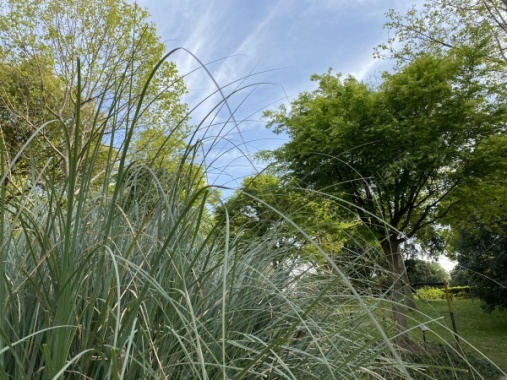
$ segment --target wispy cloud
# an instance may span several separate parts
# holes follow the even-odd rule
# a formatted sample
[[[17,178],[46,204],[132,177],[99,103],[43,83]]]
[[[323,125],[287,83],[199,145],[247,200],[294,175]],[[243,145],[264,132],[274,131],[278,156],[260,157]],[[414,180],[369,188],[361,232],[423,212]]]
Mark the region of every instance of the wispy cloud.
[[[213,110],[222,100],[219,95],[213,96],[197,108],[193,115],[195,124],[207,117],[205,126],[209,127],[206,135],[222,137],[225,145],[217,149],[213,165],[224,168],[222,175],[229,179],[247,171],[253,172],[251,160],[240,157],[245,154],[251,155],[259,149],[273,148],[282,144],[284,140],[268,131],[261,120],[263,108],[276,108],[281,103],[287,104],[303,91],[310,91],[317,85],[309,80],[310,74],[326,72],[329,67],[344,74],[351,74],[362,80],[370,80],[374,74],[389,67],[389,63],[372,60],[373,47],[387,39],[387,31],[383,30],[384,14],[389,8],[406,9],[411,5],[405,0],[359,0],[355,1],[335,0],[265,0],[245,1],[223,0],[181,0],[175,1],[151,0],[137,0],[141,6],[147,7],[168,49],[180,46],[187,48],[204,62],[220,86],[231,84],[223,89],[226,96],[241,86],[247,86],[227,101],[238,124],[233,123],[226,106]],[[180,72],[187,75],[186,81],[190,94],[184,99],[191,107],[216,90],[215,84],[202,69],[190,73],[200,66],[193,57],[182,52],[174,56]],[[256,86],[255,83],[274,83]],[[224,148],[229,153],[220,155]]]

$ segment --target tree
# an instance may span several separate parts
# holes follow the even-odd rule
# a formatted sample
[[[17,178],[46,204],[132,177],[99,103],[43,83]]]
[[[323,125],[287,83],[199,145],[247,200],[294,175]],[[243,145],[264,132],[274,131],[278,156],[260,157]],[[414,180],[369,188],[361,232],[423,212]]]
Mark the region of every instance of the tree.
[[[455,245],[457,252],[457,259],[461,269],[465,271],[465,275],[468,280],[468,284],[473,287],[475,295],[481,299],[484,311],[491,312],[496,308],[501,309],[507,309],[507,226],[504,221],[494,226],[488,226],[477,220],[470,220],[467,227],[460,230],[457,234]]]
[[[207,186],[203,165],[195,162],[197,146],[189,147],[183,139],[165,133],[164,128],[155,126],[142,130],[132,145],[130,153],[131,162],[123,179],[127,184],[126,188],[130,190],[125,195],[125,207],[129,208],[136,204],[148,205],[150,209],[145,211],[149,214],[161,199],[175,201],[175,203],[187,201],[198,191],[203,189]],[[202,193],[200,199],[206,198],[209,203],[209,197]],[[198,208],[199,202],[194,202]],[[165,184],[161,188],[160,184]]]
[[[400,245],[446,216],[454,203],[444,203],[461,185],[474,154],[483,141],[500,131],[506,115],[500,102],[490,102],[492,98],[499,99],[503,94],[493,94],[493,89],[482,84],[483,56],[467,49],[456,49],[440,54],[421,54],[392,74],[384,74],[383,82],[375,89],[350,77],[343,79],[330,73],[313,77],[319,84],[318,89],[310,93],[302,93],[291,105],[290,112],[283,105],[278,112],[268,112],[269,127],[274,127],[275,132],[286,132],[291,140],[272,154],[286,172],[298,180],[300,185],[332,194],[349,204],[352,212],[374,233],[382,248],[391,277],[393,304],[393,316],[401,334],[406,330],[406,321],[402,304],[407,281]]]
[[[440,283],[448,279],[448,275],[446,271],[438,263],[430,262],[424,260],[414,259],[405,260],[405,264],[409,280],[412,284],[417,283]]]
[[[505,92],[507,56],[507,0],[426,0],[423,7],[414,7],[405,14],[391,10],[388,14],[390,21],[385,25],[396,32],[395,36],[378,50],[387,50],[400,61],[407,60],[422,51],[444,51],[457,48],[466,49],[484,57],[484,68],[482,83],[495,89],[496,93]],[[451,233],[462,247],[457,256],[466,266],[472,263],[477,270],[477,274],[459,267],[455,277],[468,277],[467,282],[478,281],[477,286],[483,290],[489,288],[488,281],[483,276],[489,265],[494,274],[499,263],[490,254],[480,254],[497,233],[502,234],[499,224],[505,219],[507,202],[506,193],[507,184],[505,173],[507,166],[507,135],[492,135],[488,141],[482,144],[475,153],[474,163],[470,163],[469,172],[473,173],[446,202],[455,204],[445,221],[451,226]],[[495,296],[496,285],[491,284],[491,296]],[[489,309],[494,308],[495,301],[490,301]],[[478,260],[485,260],[481,264]],[[480,249],[480,244],[485,245]],[[490,297],[485,294],[484,298]]]
[[[393,9],[388,12],[387,16],[389,21],[385,26],[397,33],[385,43],[380,45],[376,51],[380,56],[384,50],[390,53],[396,58],[402,60],[408,59],[422,52],[432,52],[465,47],[469,49],[483,52],[489,65],[496,70],[491,72],[496,75],[497,70],[501,70],[507,61],[505,50],[507,46],[507,2],[503,0],[425,0],[420,7],[413,6],[407,13],[402,14]]]
[[[64,176],[68,176],[71,152],[76,144],[79,153],[94,135],[94,128],[102,123],[108,126],[109,136],[100,136],[98,143],[117,145],[122,141],[116,132],[130,123],[144,84],[155,66],[164,55],[165,47],[158,37],[153,25],[147,22],[148,13],[137,5],[121,0],[96,0],[85,2],[77,0],[25,0],[0,0],[0,57],[3,67],[17,67],[17,62],[24,62],[32,67],[24,69],[24,73],[35,72],[47,73],[58,80],[58,91],[53,93],[54,86],[40,85],[45,81],[35,80],[32,87],[37,87],[39,92],[32,96],[39,102],[36,108],[38,113],[58,121],[48,128],[61,130],[63,124],[68,131],[69,141],[47,139],[45,147],[61,161]],[[136,124],[144,128],[163,127],[176,138],[183,139],[186,132],[185,114],[186,108],[180,101],[180,96],[186,91],[182,79],[178,74],[174,64],[166,60],[159,68],[144,99],[146,106]],[[22,120],[33,131],[39,127],[41,119],[26,113],[27,98],[20,98],[15,102],[4,96],[7,91],[0,91],[2,108],[7,109],[13,120]],[[78,69],[77,64],[79,58],[81,62],[80,75],[80,95],[81,123],[77,125],[74,114],[68,110],[76,110]],[[80,154],[78,165],[83,165],[86,156]]]
[[[29,147],[22,152],[22,156],[17,162],[13,163],[14,158],[37,128],[54,119],[49,109],[58,107],[63,96],[61,82],[53,73],[49,64],[41,61],[41,57],[23,61],[14,65],[0,62],[0,119],[1,143],[3,147],[3,169],[11,168],[6,178],[9,183],[15,187],[15,179],[26,179],[32,165],[42,166],[54,155],[50,146],[63,139],[62,129],[49,124]]]
[[[450,283],[451,286],[468,286],[471,284],[470,283],[466,269],[464,269],[458,265],[451,271],[450,276],[451,276]]]
[[[300,258],[316,263],[322,261],[311,242],[314,242],[326,250],[330,256],[339,256],[347,239],[347,235],[354,227],[355,223],[349,223],[335,219],[334,216],[338,211],[335,203],[328,198],[309,192],[292,185],[271,174],[262,173],[243,179],[241,187],[222,205],[216,208],[215,217],[218,222],[230,229],[231,235],[238,243],[260,239],[271,239],[273,244],[283,253],[278,259],[278,263],[286,258]],[[313,241],[308,240],[292,223],[300,227]],[[226,226],[226,214],[230,223]]]

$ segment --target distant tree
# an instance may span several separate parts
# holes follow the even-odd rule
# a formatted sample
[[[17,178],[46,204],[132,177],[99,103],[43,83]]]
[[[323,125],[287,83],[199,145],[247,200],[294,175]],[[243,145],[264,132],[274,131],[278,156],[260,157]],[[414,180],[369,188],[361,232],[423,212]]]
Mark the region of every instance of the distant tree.
[[[151,207],[145,213],[150,213],[161,199],[168,199],[176,202],[190,199],[189,195],[203,188],[207,185],[203,166],[196,159],[196,147],[187,146],[186,142],[180,138],[179,134],[166,134],[164,128],[154,126],[143,130],[139,133],[137,139],[132,143],[129,157],[131,161],[127,169],[124,181],[128,184],[124,187],[129,190],[124,195],[125,207],[130,208],[138,203]],[[166,186],[160,187],[160,183]]]
[[[405,265],[407,270],[408,278],[412,284],[417,283],[435,283],[442,282],[448,280],[449,276],[443,267],[437,263],[433,262],[429,262],[424,260],[414,259],[405,260]]]
[[[451,271],[450,276],[450,285],[453,286],[466,286],[470,284],[470,281],[468,275],[467,270],[461,267],[462,266],[457,266]]]
[[[230,230],[232,237],[238,242],[259,239],[270,239],[284,254],[280,257],[280,261],[287,257],[298,257],[315,262],[323,262],[322,256],[318,255],[314,246],[297,229],[292,223],[297,225],[330,256],[340,255],[347,239],[347,235],[356,223],[348,223],[342,220],[338,220],[334,217],[337,211],[336,204],[328,198],[317,195],[286,183],[276,176],[269,174],[258,174],[244,179],[240,188],[222,205],[216,208],[216,219]],[[230,224],[226,225],[226,214]]]
[[[393,314],[400,333],[404,332],[407,326],[402,303],[408,287],[404,263],[400,248],[401,244],[445,217],[453,206],[453,202],[445,202],[462,185],[469,163],[478,147],[490,137],[500,132],[506,119],[502,102],[491,102],[495,95],[492,88],[482,85],[483,55],[460,49],[437,55],[420,54],[394,74],[384,74],[382,83],[375,88],[359,82],[352,77],[342,78],[328,74],[311,77],[320,84],[318,89],[310,93],[302,93],[291,105],[290,110],[283,106],[278,112],[268,112],[269,127],[288,134],[290,141],[272,153],[282,169],[297,179],[300,186],[323,191],[344,200],[365,226],[373,232],[382,247],[386,264],[390,272],[394,299]]]
[[[474,294],[483,301],[482,305],[485,311],[490,312],[496,308],[501,309],[507,309],[507,225],[503,222],[494,226],[487,226],[478,221],[471,221],[468,226],[459,231],[455,245],[457,252],[457,259],[460,267],[466,270],[465,274],[469,284],[474,287]]]

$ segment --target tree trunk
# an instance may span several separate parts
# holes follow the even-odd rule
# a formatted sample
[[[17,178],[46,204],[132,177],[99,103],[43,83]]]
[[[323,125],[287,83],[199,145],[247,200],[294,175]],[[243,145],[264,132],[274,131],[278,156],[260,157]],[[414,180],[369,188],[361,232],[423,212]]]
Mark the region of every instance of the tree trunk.
[[[392,316],[395,323],[395,331],[398,336],[395,341],[401,346],[405,348],[409,346],[410,341],[407,334],[407,321],[405,313],[406,295],[406,288],[408,285],[406,282],[407,277],[402,254],[400,250],[400,241],[394,236],[381,242],[381,245],[386,258],[387,267],[389,271],[389,276],[391,284]]]
[[[401,268],[403,275],[402,279],[403,283],[404,292],[405,300],[405,304],[408,308],[417,310],[417,305],[415,301],[414,297],[408,276],[408,275],[405,264],[404,263],[403,255],[401,255],[401,260],[402,268]]]

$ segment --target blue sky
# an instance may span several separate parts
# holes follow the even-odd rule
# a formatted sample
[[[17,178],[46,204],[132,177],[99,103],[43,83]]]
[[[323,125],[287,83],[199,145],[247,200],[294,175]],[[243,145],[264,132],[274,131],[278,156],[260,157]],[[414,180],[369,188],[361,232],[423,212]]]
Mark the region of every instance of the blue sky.
[[[312,90],[316,84],[310,81],[310,74],[326,72],[331,66],[334,71],[352,75],[364,81],[378,81],[380,72],[389,68],[392,63],[373,59],[373,48],[387,39],[388,31],[383,28],[386,12],[391,8],[406,10],[411,3],[404,0],[173,0],[138,0],[138,4],[149,11],[161,37],[169,50],[183,46],[204,62],[216,81],[222,86],[233,83],[224,89],[226,95],[240,86],[251,86],[234,94],[228,102],[235,114],[232,121],[228,110],[223,109],[205,121],[206,133],[205,146],[208,156],[209,182],[236,188],[243,177],[262,169],[262,164],[253,162],[251,158],[258,149],[273,149],[284,143],[284,136],[277,136],[267,129],[261,116],[264,109],[276,109],[282,102],[287,104],[301,92]],[[215,90],[215,85],[202,69],[192,72],[200,66],[192,56],[184,52],[178,52],[173,57],[181,74],[185,74],[189,93],[184,100],[192,107]],[[192,122],[196,124],[221,100],[215,96],[194,110]],[[210,137],[219,137],[221,141],[217,142]]]

